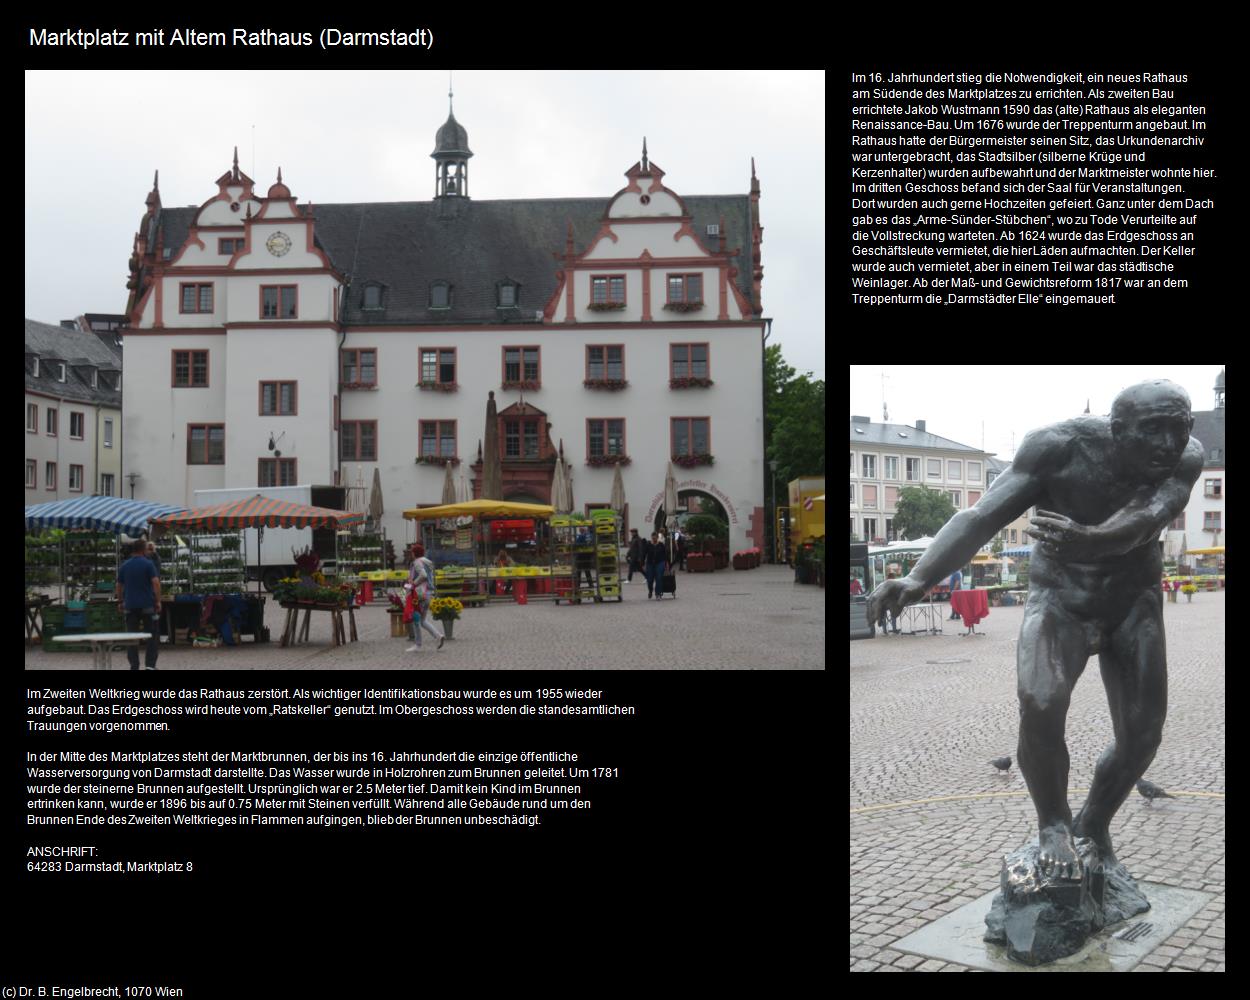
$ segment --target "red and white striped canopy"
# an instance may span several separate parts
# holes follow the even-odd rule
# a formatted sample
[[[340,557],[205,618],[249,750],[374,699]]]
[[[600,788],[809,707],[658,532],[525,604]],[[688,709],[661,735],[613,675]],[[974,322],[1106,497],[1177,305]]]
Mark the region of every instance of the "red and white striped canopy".
[[[260,527],[300,528],[344,527],[364,522],[365,513],[348,512],[310,506],[270,498],[258,495],[215,506],[191,509],[182,513],[153,518],[152,524],[189,530],[235,530]]]

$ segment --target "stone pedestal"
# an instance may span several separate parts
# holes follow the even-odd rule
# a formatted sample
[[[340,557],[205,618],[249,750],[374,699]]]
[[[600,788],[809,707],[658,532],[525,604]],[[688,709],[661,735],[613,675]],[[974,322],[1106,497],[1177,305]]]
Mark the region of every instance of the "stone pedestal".
[[[1035,967],[1078,952],[1090,935],[1105,927],[1149,909],[1149,904],[1125,868],[1117,862],[1102,857],[1095,844],[1087,838],[1078,838],[1075,845],[1083,868],[1080,879],[1048,878],[1038,875],[1038,844],[1034,842],[1005,857],[1001,874],[1001,890],[984,921],[988,927],[983,940],[1005,944],[1009,958]]]

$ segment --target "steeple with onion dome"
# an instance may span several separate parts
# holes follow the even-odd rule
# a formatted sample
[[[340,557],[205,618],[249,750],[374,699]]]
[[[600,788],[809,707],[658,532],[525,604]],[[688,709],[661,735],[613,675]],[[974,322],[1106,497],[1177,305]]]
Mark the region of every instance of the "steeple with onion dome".
[[[436,134],[436,146],[431,156],[436,162],[436,198],[468,198],[467,160],[474,155],[468,145],[467,130],[455,119],[452,104],[453,93],[449,84],[449,117]]]

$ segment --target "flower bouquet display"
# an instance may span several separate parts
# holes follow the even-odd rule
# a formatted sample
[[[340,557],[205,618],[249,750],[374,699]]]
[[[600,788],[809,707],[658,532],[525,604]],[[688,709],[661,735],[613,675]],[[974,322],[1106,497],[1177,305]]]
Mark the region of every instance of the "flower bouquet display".
[[[459,600],[449,597],[444,598],[436,597],[431,601],[430,612],[433,617],[443,623],[444,632],[448,640],[453,640],[453,622],[458,620],[463,609],[463,605]]]

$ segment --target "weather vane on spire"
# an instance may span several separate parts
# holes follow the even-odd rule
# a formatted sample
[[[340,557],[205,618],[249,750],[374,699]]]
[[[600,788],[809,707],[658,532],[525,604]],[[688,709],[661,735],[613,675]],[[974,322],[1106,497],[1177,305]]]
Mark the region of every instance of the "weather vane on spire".
[[[452,114],[452,106],[453,90],[452,81],[453,71],[449,70],[449,114]]]
[[[643,144],[641,166],[644,173],[649,169],[645,135],[644,137]]]

